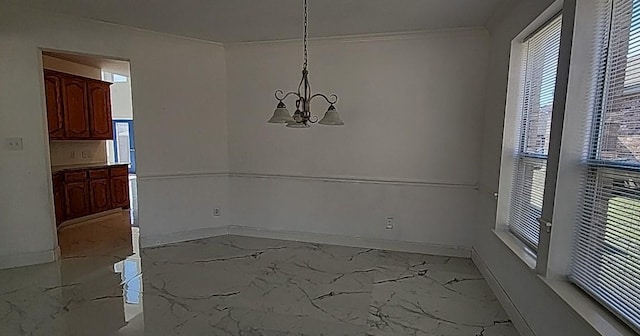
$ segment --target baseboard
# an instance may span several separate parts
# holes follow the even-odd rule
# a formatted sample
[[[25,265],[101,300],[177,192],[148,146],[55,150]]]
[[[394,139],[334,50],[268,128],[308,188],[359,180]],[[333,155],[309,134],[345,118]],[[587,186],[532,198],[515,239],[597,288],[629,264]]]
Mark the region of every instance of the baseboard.
[[[230,225],[228,229],[228,235],[234,235],[274,239],[289,240],[316,243],[364,248],[370,248],[394,251],[417,253],[446,256],[468,258],[472,255],[470,249],[463,247],[432,244],[413,242],[387,240],[327,234],[266,229],[251,227]]]
[[[51,250],[41,251],[37,252],[25,253],[18,255],[0,256],[0,269],[5,269],[18,267],[27,266],[38,264],[43,264],[53,262],[58,259],[59,251],[57,247]]]
[[[507,293],[494,275],[474,248],[471,254],[472,260],[488,283],[494,293],[510,318],[513,324],[520,334],[522,336],[536,336],[533,331],[512,301]]]
[[[228,226],[221,226],[223,227],[205,228],[188,231],[157,235],[143,236],[144,228],[141,232],[140,238],[140,247],[143,248],[158,246],[187,241],[210,238],[213,237],[227,235],[228,233]]]

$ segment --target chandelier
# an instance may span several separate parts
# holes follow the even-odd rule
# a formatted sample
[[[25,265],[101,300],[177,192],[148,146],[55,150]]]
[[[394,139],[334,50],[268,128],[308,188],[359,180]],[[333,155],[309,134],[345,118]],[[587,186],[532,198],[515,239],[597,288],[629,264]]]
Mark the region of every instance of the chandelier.
[[[307,42],[308,32],[308,9],[307,0],[304,0],[304,26],[303,39],[304,59],[302,73],[302,77],[296,92],[291,91],[285,94],[283,90],[276,90],[275,97],[278,101],[277,107],[268,122],[271,123],[285,123],[286,127],[295,128],[309,128],[311,123],[318,123],[324,125],[344,125],[335,107],[338,100],[337,95],[333,94],[329,96],[321,93],[312,94],[311,87],[309,83],[308,58]],[[328,109],[323,118],[318,121],[318,116],[312,115],[310,110],[311,100],[319,97],[323,98],[329,105]],[[292,117],[283,101],[290,96],[296,96],[296,110]]]

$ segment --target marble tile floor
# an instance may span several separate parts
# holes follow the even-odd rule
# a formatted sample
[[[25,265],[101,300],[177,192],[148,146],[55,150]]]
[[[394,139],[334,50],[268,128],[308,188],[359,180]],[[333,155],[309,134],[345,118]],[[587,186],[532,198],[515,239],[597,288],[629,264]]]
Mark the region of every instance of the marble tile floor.
[[[0,271],[0,335],[90,335],[94,336],[111,335],[381,335],[514,336],[518,334],[471,260],[466,259],[234,236],[217,237],[137,251],[137,228],[134,228],[133,255],[108,253],[67,257],[60,262]]]
[[[118,254],[126,256],[132,254],[133,248],[131,219],[132,215],[132,210],[122,210],[88,221],[59,227],[57,231],[58,243],[63,258],[79,256],[86,256],[110,254]]]

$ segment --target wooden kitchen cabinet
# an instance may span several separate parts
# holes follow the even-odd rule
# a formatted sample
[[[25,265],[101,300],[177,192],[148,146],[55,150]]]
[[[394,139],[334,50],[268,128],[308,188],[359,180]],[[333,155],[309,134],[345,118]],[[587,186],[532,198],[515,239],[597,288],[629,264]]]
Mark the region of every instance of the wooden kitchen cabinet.
[[[109,140],[113,138],[111,104],[110,91],[110,84],[108,83],[97,81],[89,81],[88,84],[90,120],[90,133],[92,139],[98,139]]]
[[[111,201],[113,207],[118,207],[129,208],[129,189],[128,170],[127,166],[118,167],[112,168],[110,173],[111,177]]]
[[[89,113],[87,97],[87,86],[85,81],[78,78],[65,76],[62,80],[63,113],[64,117],[65,138],[72,139],[81,139],[85,140],[90,138],[89,121]]]
[[[86,171],[73,171],[64,173],[65,206],[65,217],[67,220],[85,216],[91,213],[89,205],[88,182],[87,183]]]
[[[45,86],[48,125],[49,137],[52,139],[61,139],[65,137],[64,126],[64,118],[62,105],[61,80],[60,76],[45,72],[44,80]]]
[[[108,140],[113,138],[111,105],[110,88],[111,83],[50,70],[44,70],[46,102],[50,139],[57,140]]]
[[[89,182],[89,196],[91,213],[97,213],[111,209],[111,200],[109,184],[109,175],[107,169],[99,169],[97,170],[90,170],[89,173],[90,177]]]
[[[110,166],[106,165],[98,167],[80,168],[53,173],[53,180],[54,198],[56,213],[56,221],[59,226],[64,221],[119,208],[129,209],[130,205],[129,196],[128,165]]]
[[[65,211],[66,213],[65,204],[65,192],[62,174],[56,173],[53,176],[53,190],[55,210],[55,216],[57,225],[61,224],[65,219]]]

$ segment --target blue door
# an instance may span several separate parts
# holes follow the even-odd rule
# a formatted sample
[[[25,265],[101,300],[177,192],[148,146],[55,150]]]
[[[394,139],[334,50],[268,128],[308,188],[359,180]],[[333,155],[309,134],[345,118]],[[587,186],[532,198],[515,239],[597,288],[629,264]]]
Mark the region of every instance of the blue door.
[[[129,163],[129,173],[134,175],[136,171],[135,148],[133,120],[113,120],[114,140],[114,148],[115,162],[120,163]]]

